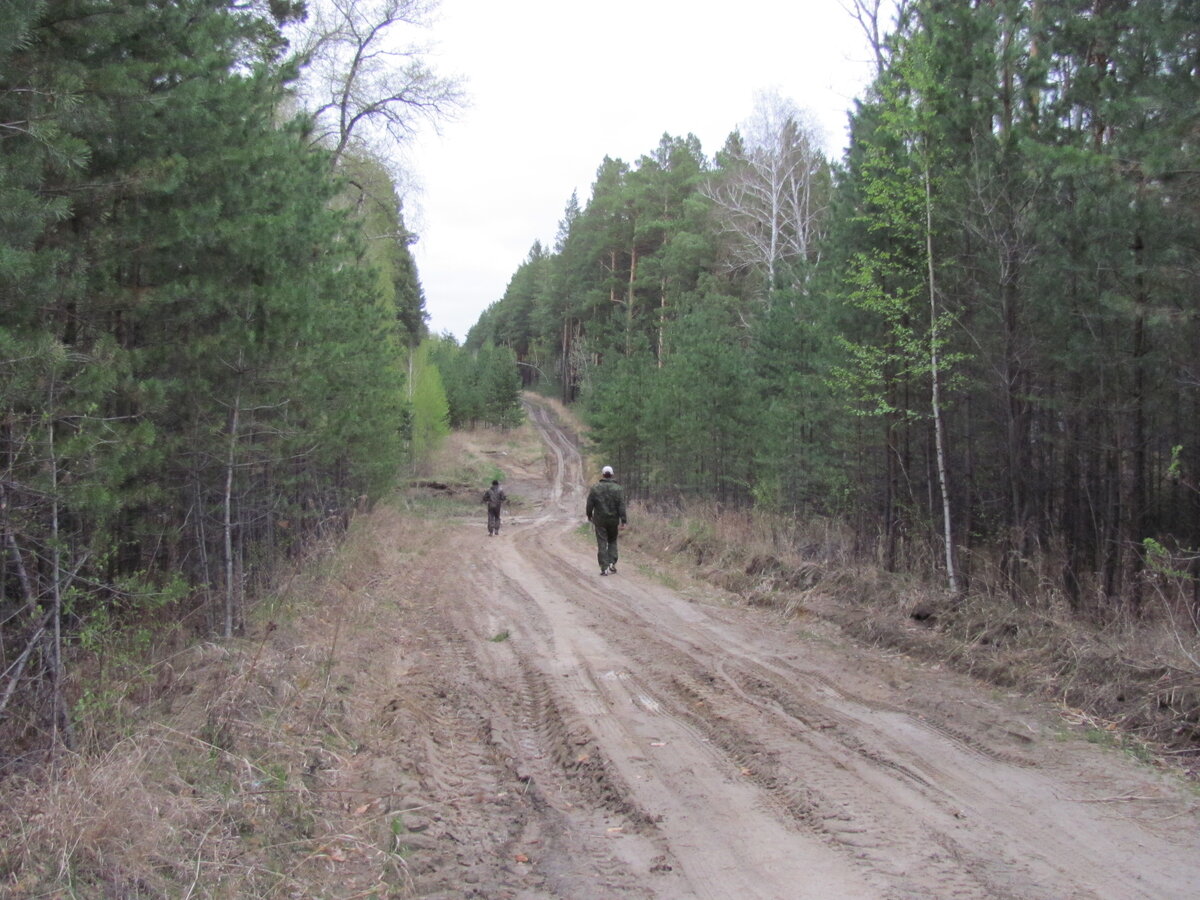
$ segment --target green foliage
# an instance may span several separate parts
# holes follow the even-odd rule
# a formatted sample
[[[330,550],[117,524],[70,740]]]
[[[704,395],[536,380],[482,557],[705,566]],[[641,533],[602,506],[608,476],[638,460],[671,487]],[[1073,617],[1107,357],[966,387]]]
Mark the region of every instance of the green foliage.
[[[72,0],[49,0],[0,8],[0,459],[0,613],[51,608],[64,614],[65,633],[99,653],[121,629],[167,597],[222,598],[222,610],[207,609],[209,623],[237,627],[241,594],[287,552],[346,521],[352,509],[385,493],[405,456],[401,427],[407,412],[403,353],[424,331],[423,300],[394,188],[380,168],[346,158],[344,179],[332,175],[329,156],[312,150],[308,122],[284,116],[294,64],[282,58],[281,22],[297,10],[214,0],[102,4],[84,9]],[[423,440],[437,433],[436,383],[426,380],[416,391]]]
[[[646,353],[629,357],[620,356],[600,369],[584,398],[587,405],[587,416],[594,452],[621,473],[621,480],[626,489],[635,493],[643,489],[643,480],[650,477],[644,460],[644,439],[655,423],[649,420],[653,363]]]
[[[1176,562],[1176,556],[1157,540],[1153,538],[1148,537],[1143,539],[1143,548],[1146,554],[1148,566],[1153,572],[1170,577],[1195,580],[1190,574]],[[1194,551],[1187,555],[1195,557]]]
[[[410,247],[415,238],[405,225],[402,206],[391,177],[378,161],[353,155],[343,155],[338,168],[342,184],[338,205],[344,204],[364,237],[360,251],[361,261],[374,271],[377,279],[373,292],[386,315],[396,319],[400,327],[386,329],[385,336],[399,341],[404,348],[417,345],[427,334],[425,300]]]
[[[478,381],[483,401],[482,421],[487,424],[505,428],[515,427],[523,421],[523,412],[520,402],[521,379],[518,371],[516,353],[511,348],[487,344],[477,352],[475,361]]]
[[[480,420],[482,413],[482,398],[477,388],[473,365],[469,355],[457,344],[452,335],[447,334],[431,340],[428,351],[430,360],[438,369],[446,398],[449,424],[452,428],[469,427]]]
[[[437,367],[447,403],[449,424],[453,427],[470,427],[481,424],[504,428],[515,427],[523,421],[523,411],[520,402],[521,379],[515,352],[511,348],[498,346],[490,342],[474,350],[458,347],[450,335],[429,342],[429,359]]]
[[[419,460],[427,457],[449,433],[449,408],[439,369],[432,363],[430,342],[425,341],[413,352],[410,402],[412,414],[412,459]]]

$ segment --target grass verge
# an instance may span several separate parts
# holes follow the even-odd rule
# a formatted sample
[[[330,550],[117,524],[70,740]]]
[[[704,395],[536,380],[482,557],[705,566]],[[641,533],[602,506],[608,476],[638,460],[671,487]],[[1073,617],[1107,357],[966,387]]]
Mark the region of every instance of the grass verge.
[[[0,894],[6,898],[95,898],[396,897],[412,896],[410,844],[394,804],[374,805],[359,791],[331,787],[322,772],[348,771],[369,747],[398,799],[415,789],[417,775],[394,769],[387,743],[395,738],[364,699],[381,695],[379,662],[395,649],[396,637],[385,628],[385,603],[411,603],[421,596],[419,557],[438,544],[460,518],[482,515],[478,496],[489,479],[541,463],[540,450],[527,434],[481,430],[453,436],[429,468],[400,489],[392,501],[355,520],[343,542],[325,547],[280,580],[278,588],[249,607],[246,634],[232,641],[185,641],[182,634],[131,653],[122,671],[106,666],[103,698],[86,709],[86,739],[45,765],[28,765],[0,779]]]

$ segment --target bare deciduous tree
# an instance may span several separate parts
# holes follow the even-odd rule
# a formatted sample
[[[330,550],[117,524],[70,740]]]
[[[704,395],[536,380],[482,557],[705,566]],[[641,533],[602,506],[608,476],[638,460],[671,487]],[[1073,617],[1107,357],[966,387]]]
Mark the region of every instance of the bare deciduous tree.
[[[819,149],[819,142],[798,106],[773,91],[759,94],[754,115],[745,126],[740,143],[734,140],[727,148],[721,167],[703,190],[715,204],[723,231],[730,237],[730,263],[736,268],[761,268],[768,288],[776,287],[782,261],[813,259],[828,202],[828,163]]]
[[[885,9],[892,10],[892,26],[906,16],[910,0],[841,0],[840,6],[857,21],[873,53],[876,76],[884,71],[887,61],[887,37],[885,26],[881,21]]]
[[[381,144],[406,142],[424,123],[435,126],[463,105],[463,92],[457,79],[438,75],[426,62],[427,44],[411,39],[412,32],[428,26],[438,0],[318,0],[297,39],[298,57],[304,67],[300,90],[316,121],[316,139],[332,148],[334,166],[351,147],[371,156],[389,158]]]

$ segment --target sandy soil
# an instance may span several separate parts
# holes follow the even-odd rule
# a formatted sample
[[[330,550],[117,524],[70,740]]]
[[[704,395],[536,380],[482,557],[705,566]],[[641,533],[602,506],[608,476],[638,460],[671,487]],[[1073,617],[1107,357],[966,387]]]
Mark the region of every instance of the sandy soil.
[[[378,798],[351,811],[365,816],[369,804],[396,814],[393,852],[403,859],[405,895],[441,898],[770,898],[1192,898],[1200,896],[1200,798],[1177,780],[1072,733],[1053,710],[907,658],[857,646],[830,624],[736,605],[711,587],[654,569],[626,549],[617,576],[599,577],[591,535],[582,529],[585,481],[577,445],[548,409],[536,406],[531,416],[548,449],[532,467],[506,464],[508,493],[518,503],[497,538],[487,537],[484,514],[451,523],[400,572],[358,573],[379,601],[371,640],[355,649],[370,664],[372,688],[352,694],[362,719],[377,733],[345,767],[323,774],[323,785]]]

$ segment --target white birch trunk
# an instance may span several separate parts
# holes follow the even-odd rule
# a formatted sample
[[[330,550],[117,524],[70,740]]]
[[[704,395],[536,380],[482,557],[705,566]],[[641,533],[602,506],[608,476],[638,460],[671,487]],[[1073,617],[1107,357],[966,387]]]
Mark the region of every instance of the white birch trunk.
[[[225,584],[223,633],[226,638],[233,637],[237,600],[232,532],[233,528],[232,500],[240,410],[240,390],[235,399],[230,415],[229,437],[223,506],[223,529]]]
[[[943,509],[944,548],[949,590],[956,597],[960,592],[954,553],[952,520],[946,462],[945,433],[940,404],[940,381],[938,339],[938,321],[932,235],[932,197],[928,162],[924,174],[926,225],[926,245],[930,308],[930,359],[931,381],[931,409],[934,422],[937,466]]]

